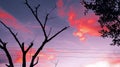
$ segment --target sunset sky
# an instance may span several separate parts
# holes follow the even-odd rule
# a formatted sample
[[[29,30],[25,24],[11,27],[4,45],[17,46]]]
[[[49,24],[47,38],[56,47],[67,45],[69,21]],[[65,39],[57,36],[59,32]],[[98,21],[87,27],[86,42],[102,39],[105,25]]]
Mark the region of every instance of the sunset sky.
[[[50,17],[47,24],[47,32],[51,27],[53,28],[52,33],[53,34],[62,28],[66,26],[70,26],[70,28],[66,30],[59,35],[46,45],[43,50],[39,55],[40,59],[39,58],[39,63],[34,67],[55,67],[55,63],[59,62],[58,63],[57,67],[106,67],[120,67],[120,51],[119,53],[120,47],[116,46],[110,46],[109,44],[111,43],[111,39],[107,38],[104,38],[100,37],[101,33],[98,33],[101,28],[100,27],[98,22],[97,21],[99,18],[99,16],[95,16],[93,12],[91,11],[86,15],[84,15],[85,8],[80,4],[81,0],[29,0],[29,2],[34,8],[37,4],[41,4],[39,11],[39,17],[41,21],[44,21],[45,17],[45,15],[49,12],[56,6],[57,8],[52,11],[49,17]],[[2,21],[8,26],[15,32],[17,33],[18,31],[18,38],[19,38],[21,42],[25,42],[26,46],[27,47],[34,39],[34,46],[31,50],[27,55],[27,65],[29,65],[29,62],[32,55],[37,48],[41,43],[43,39],[43,35],[40,27],[30,11],[24,3],[24,0],[0,0],[0,20]],[[0,25],[0,37],[3,41],[8,42],[7,46],[10,51],[11,54],[14,58],[15,67],[20,67],[21,59],[21,54],[20,49],[15,41],[7,29],[1,24]],[[0,48],[0,65],[1,67],[5,67],[5,63],[7,63],[7,60],[5,56],[5,54]]]

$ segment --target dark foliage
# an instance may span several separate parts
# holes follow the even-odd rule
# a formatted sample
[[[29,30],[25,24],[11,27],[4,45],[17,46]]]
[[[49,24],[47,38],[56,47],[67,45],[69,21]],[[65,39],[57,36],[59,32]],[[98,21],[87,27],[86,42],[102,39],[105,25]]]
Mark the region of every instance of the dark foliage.
[[[120,0],[88,0],[90,1],[86,0],[83,0],[82,2],[84,6],[87,10],[88,12],[88,10],[92,10],[95,14],[95,15],[99,16],[99,20],[98,21],[100,24],[102,28],[103,29],[99,32],[103,35],[100,35],[103,37],[112,38],[112,42],[111,45],[115,45],[119,46],[120,44]]]

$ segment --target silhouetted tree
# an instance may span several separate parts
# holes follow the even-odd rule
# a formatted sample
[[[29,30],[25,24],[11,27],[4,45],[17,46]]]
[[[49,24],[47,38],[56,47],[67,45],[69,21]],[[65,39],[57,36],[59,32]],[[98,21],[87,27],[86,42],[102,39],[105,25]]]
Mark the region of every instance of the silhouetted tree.
[[[25,51],[25,47],[23,46],[25,46],[23,41],[22,44],[17,37],[17,32],[16,34],[6,25],[1,21],[0,22],[0,23],[6,27],[12,35],[18,44],[21,50],[23,55],[22,54],[22,59],[23,63],[22,61],[22,67],[26,67],[26,55],[27,53],[30,49],[31,47],[32,49],[33,43],[32,41],[31,43],[27,49]],[[7,57],[8,57],[9,63],[9,64],[11,64],[6,66],[14,67],[13,64],[13,62],[8,50],[7,51],[6,45],[8,43],[6,43],[1,40],[0,41],[3,46],[0,47],[2,48],[3,47],[4,52],[5,51]],[[5,49],[6,49],[6,50],[5,50]]]
[[[118,45],[119,47],[120,43],[120,0],[82,0],[82,5],[84,5],[84,6],[87,10],[85,11],[85,15],[88,11],[89,10],[92,10],[95,14],[96,15],[100,16],[99,17],[98,23],[99,22],[100,23],[102,30],[100,32],[102,35],[102,37],[112,38],[112,42],[111,45]]]
[[[39,61],[39,57],[37,57],[40,52],[46,44],[58,35],[69,27],[70,26],[66,27],[65,27],[60,30],[53,35],[50,35],[51,33],[52,28],[51,27],[48,33],[47,33],[46,29],[46,25],[48,21],[50,13],[54,10],[52,10],[48,13],[47,13],[45,17],[45,21],[43,22],[39,19],[38,10],[40,6],[40,4],[34,8],[31,8],[33,7],[29,4],[28,0],[25,0],[25,4],[30,10],[33,15],[39,24],[41,28],[44,35],[44,38],[42,44],[40,44],[38,49],[36,49],[36,51],[33,55],[30,62],[30,67],[34,67],[38,62]],[[6,25],[6,23],[5,25],[3,21],[0,21],[1,24],[6,28],[7,28],[7,29],[11,34],[14,38],[15,40],[18,44],[21,50],[22,54],[22,67],[26,67],[26,55],[30,49],[31,49],[34,44],[32,41],[26,50],[25,48],[25,46],[24,42],[20,42],[19,38],[17,37],[17,33],[15,33],[10,29],[11,28]],[[9,66],[7,63],[6,66],[10,67],[14,67],[14,64],[11,56],[6,46],[7,44],[7,43],[2,41],[2,39],[0,39],[0,47],[5,53],[8,59],[9,63]]]
[[[4,42],[0,39],[0,49],[2,49],[5,53],[8,59],[9,63],[9,64],[10,65],[6,64],[7,67],[14,67],[13,63],[12,58],[6,46],[7,44],[8,43]]]

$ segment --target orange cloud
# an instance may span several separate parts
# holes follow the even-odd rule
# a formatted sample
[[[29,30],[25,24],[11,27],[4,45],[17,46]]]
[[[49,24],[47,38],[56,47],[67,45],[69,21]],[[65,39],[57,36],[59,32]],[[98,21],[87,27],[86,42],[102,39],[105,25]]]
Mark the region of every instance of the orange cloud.
[[[120,59],[116,59],[118,60],[112,60],[111,63],[114,64],[120,64]]]
[[[0,20],[1,20],[7,25],[21,31],[26,32],[32,32],[29,30],[23,25],[13,16],[9,13],[0,8]]]
[[[38,56],[39,57],[39,61],[46,61],[53,60],[57,57],[55,57],[56,55],[55,54],[51,54],[49,53],[53,52],[53,48],[52,51],[47,49],[47,51],[45,48],[45,51],[40,52]],[[36,50],[37,49],[32,48],[27,54],[26,57],[26,61],[29,62],[30,62],[30,61]],[[16,51],[17,57],[16,55],[15,62],[16,63],[22,63],[22,54],[20,50],[18,51]],[[55,50],[54,49],[54,51],[55,51]]]
[[[73,27],[77,30],[72,34],[75,36],[79,37],[80,40],[85,40],[86,38],[86,34],[92,36],[100,36],[100,34],[101,33],[97,32],[101,30],[100,25],[96,22],[98,21],[98,17],[91,13],[84,16],[82,12],[82,16],[83,15],[82,17],[80,12],[79,14],[79,11],[83,12],[85,11],[81,11],[85,8],[81,7],[81,10],[80,8],[76,8],[78,7],[73,5],[75,4],[72,4],[65,6],[64,7],[69,7],[66,9],[67,8],[62,9],[60,8],[63,8],[64,3],[62,0],[58,0],[57,5],[58,8],[59,6],[58,10],[58,14],[61,18],[63,16],[69,18],[67,19],[71,27]],[[71,1],[69,0],[65,2],[69,3]]]
[[[111,67],[120,67],[120,59],[118,57],[117,59],[113,59],[109,60],[110,66]]]
[[[68,16],[68,20],[69,20],[71,26],[76,28],[76,30],[78,31],[74,32],[74,35],[79,37],[81,41],[82,40],[85,40],[85,36],[86,34],[94,36],[100,36],[100,33],[97,32],[101,29],[99,25],[100,24],[97,24],[98,17],[94,16],[96,15],[90,14],[86,16],[83,16],[79,18],[78,18],[77,14],[73,11],[70,11]]]

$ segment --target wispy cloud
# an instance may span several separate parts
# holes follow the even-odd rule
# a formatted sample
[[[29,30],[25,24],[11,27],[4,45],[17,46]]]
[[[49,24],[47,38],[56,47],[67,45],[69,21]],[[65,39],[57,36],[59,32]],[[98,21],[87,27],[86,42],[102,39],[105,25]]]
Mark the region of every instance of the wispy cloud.
[[[65,8],[63,0],[58,0],[56,4],[58,9],[57,12],[59,16],[64,17],[66,15],[65,10]]]
[[[0,20],[1,20],[7,25],[16,29],[17,30],[24,32],[29,32],[30,33],[32,32],[28,29],[21,23],[12,15],[4,10],[0,8]]]
[[[38,56],[40,60],[38,60],[43,62],[53,60],[57,57],[55,57],[56,55],[55,54],[51,54],[51,52],[55,52],[55,50],[53,49],[47,49],[43,50],[42,52],[40,52]],[[18,51],[12,52],[16,54],[15,57],[14,62],[17,63],[21,63],[22,61],[22,54],[20,50],[16,50]],[[31,62],[30,61],[36,50],[35,48],[32,48],[27,54],[26,56],[27,62]]]

